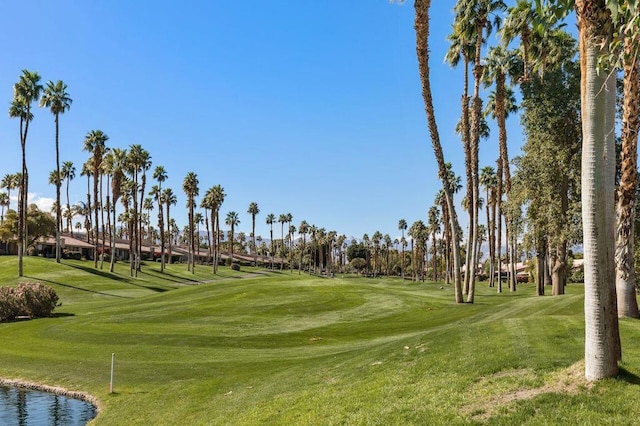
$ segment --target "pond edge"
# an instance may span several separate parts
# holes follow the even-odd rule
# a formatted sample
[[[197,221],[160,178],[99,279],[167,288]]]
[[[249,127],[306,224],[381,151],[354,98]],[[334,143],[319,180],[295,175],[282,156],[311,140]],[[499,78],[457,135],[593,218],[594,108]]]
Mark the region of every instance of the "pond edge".
[[[83,401],[94,406],[96,411],[96,415],[95,420],[100,413],[101,409],[101,404],[99,399],[94,396],[87,393],[77,391],[73,391],[57,386],[51,386],[33,382],[17,379],[10,379],[0,378],[0,386],[4,386],[27,389],[32,390],[50,393],[69,398]]]

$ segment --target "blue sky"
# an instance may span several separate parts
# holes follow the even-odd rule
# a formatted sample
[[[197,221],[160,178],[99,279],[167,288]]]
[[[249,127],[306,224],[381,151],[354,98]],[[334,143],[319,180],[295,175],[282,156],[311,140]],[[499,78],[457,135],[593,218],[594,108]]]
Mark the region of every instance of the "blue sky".
[[[185,198],[180,185],[189,170],[198,173],[201,195],[212,185],[222,184],[227,196],[220,213],[236,210],[240,215],[240,231],[251,232],[251,220],[246,211],[250,202],[258,202],[257,234],[268,237],[266,214],[292,213],[295,226],[302,220],[351,237],[379,231],[397,237],[397,220],[424,220],[440,186],[426,123],[417,68],[412,1],[399,6],[385,0],[247,1],[100,1],[30,1],[28,7],[19,2],[4,2],[0,7],[0,39],[4,52],[0,75],[0,95],[8,112],[13,86],[23,68],[38,71],[44,81],[63,79],[73,100],[72,109],[61,117],[61,160],[72,160],[79,171],[70,188],[71,203],[86,199],[86,180],[78,175],[87,154],[81,151],[85,134],[98,128],[111,137],[107,146],[124,148],[139,143],[150,152],[154,166],[163,164],[170,178],[164,183],[178,193],[178,204],[171,212],[181,226],[186,224]],[[453,162],[456,173],[463,176],[463,149],[454,129],[459,113],[463,71],[451,69],[444,61],[454,1],[432,1],[432,79],[437,118],[447,161]],[[33,199],[46,206],[55,196],[55,188],[47,184],[49,172],[55,168],[53,117],[49,111],[38,108],[28,134],[27,157]],[[20,170],[19,122],[0,115],[0,176]],[[497,156],[497,130],[481,146],[480,166],[493,165]],[[510,155],[517,154],[523,138],[516,117],[509,119]],[[31,8],[25,25],[25,8]]]

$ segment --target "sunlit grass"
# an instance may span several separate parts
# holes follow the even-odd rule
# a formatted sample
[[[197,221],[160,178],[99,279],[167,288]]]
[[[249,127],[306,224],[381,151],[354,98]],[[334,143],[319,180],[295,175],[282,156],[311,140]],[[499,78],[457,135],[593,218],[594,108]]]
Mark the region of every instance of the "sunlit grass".
[[[102,401],[103,409],[96,424],[463,424],[488,422],[498,424],[624,424],[639,416],[640,328],[636,320],[621,322],[624,350],[624,379],[605,381],[592,388],[576,386],[577,392],[567,395],[565,390],[541,392],[583,357],[582,286],[570,285],[563,297],[534,297],[532,286],[522,285],[517,292],[498,294],[481,283],[475,305],[454,305],[452,287],[431,283],[412,283],[395,279],[327,279],[246,268],[238,273],[223,267],[215,278],[204,265],[192,276],[183,265],[171,265],[164,276],[159,273],[159,265],[148,265],[137,278],[129,277],[128,264],[119,264],[114,277],[95,272],[90,263],[27,258],[27,276],[53,284],[64,302],[55,318],[0,324],[0,376],[38,381],[92,393]],[[0,281],[15,283],[15,258],[0,256]],[[108,395],[110,353],[116,353],[116,394]],[[531,389],[531,399],[508,399]]]

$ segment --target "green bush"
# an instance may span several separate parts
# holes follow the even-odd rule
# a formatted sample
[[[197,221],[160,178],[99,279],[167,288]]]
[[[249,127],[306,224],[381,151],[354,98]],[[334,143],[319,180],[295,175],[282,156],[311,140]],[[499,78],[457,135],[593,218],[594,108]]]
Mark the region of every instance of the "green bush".
[[[23,316],[31,318],[50,316],[55,308],[59,298],[52,287],[35,282],[26,282],[20,284],[16,287],[0,287],[0,321],[12,320],[18,317]]]
[[[572,283],[584,283],[584,269],[582,268],[578,268],[580,269],[575,269],[571,271],[570,272],[568,280]]]
[[[240,264],[236,263],[232,263],[234,264],[231,264],[231,269],[236,271],[240,271]]]

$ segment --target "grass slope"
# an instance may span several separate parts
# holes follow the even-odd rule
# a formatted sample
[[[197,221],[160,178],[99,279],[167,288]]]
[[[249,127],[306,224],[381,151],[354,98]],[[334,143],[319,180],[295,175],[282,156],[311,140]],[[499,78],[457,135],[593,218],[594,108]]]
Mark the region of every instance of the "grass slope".
[[[63,303],[54,318],[0,324],[0,377],[19,378],[89,392],[102,400],[102,411],[95,424],[417,424],[632,424],[640,415],[640,322],[625,320],[621,322],[624,357],[622,378],[587,386],[580,381],[581,371],[572,366],[583,358],[582,286],[571,285],[563,297],[534,297],[531,286],[521,286],[518,292],[497,294],[480,285],[476,305],[453,305],[453,289],[432,283],[415,284],[394,279],[337,278],[331,280],[252,269],[237,272],[224,268],[215,278],[207,267],[197,267],[195,276],[187,272],[184,265],[171,265],[164,276],[151,264],[136,278],[129,277],[128,265],[120,264],[115,274],[94,270],[88,262],[63,261],[61,265],[46,259],[26,258],[27,279],[53,284]],[[0,256],[0,283],[15,284],[16,259]],[[116,353],[116,394],[108,395],[110,353]]]

